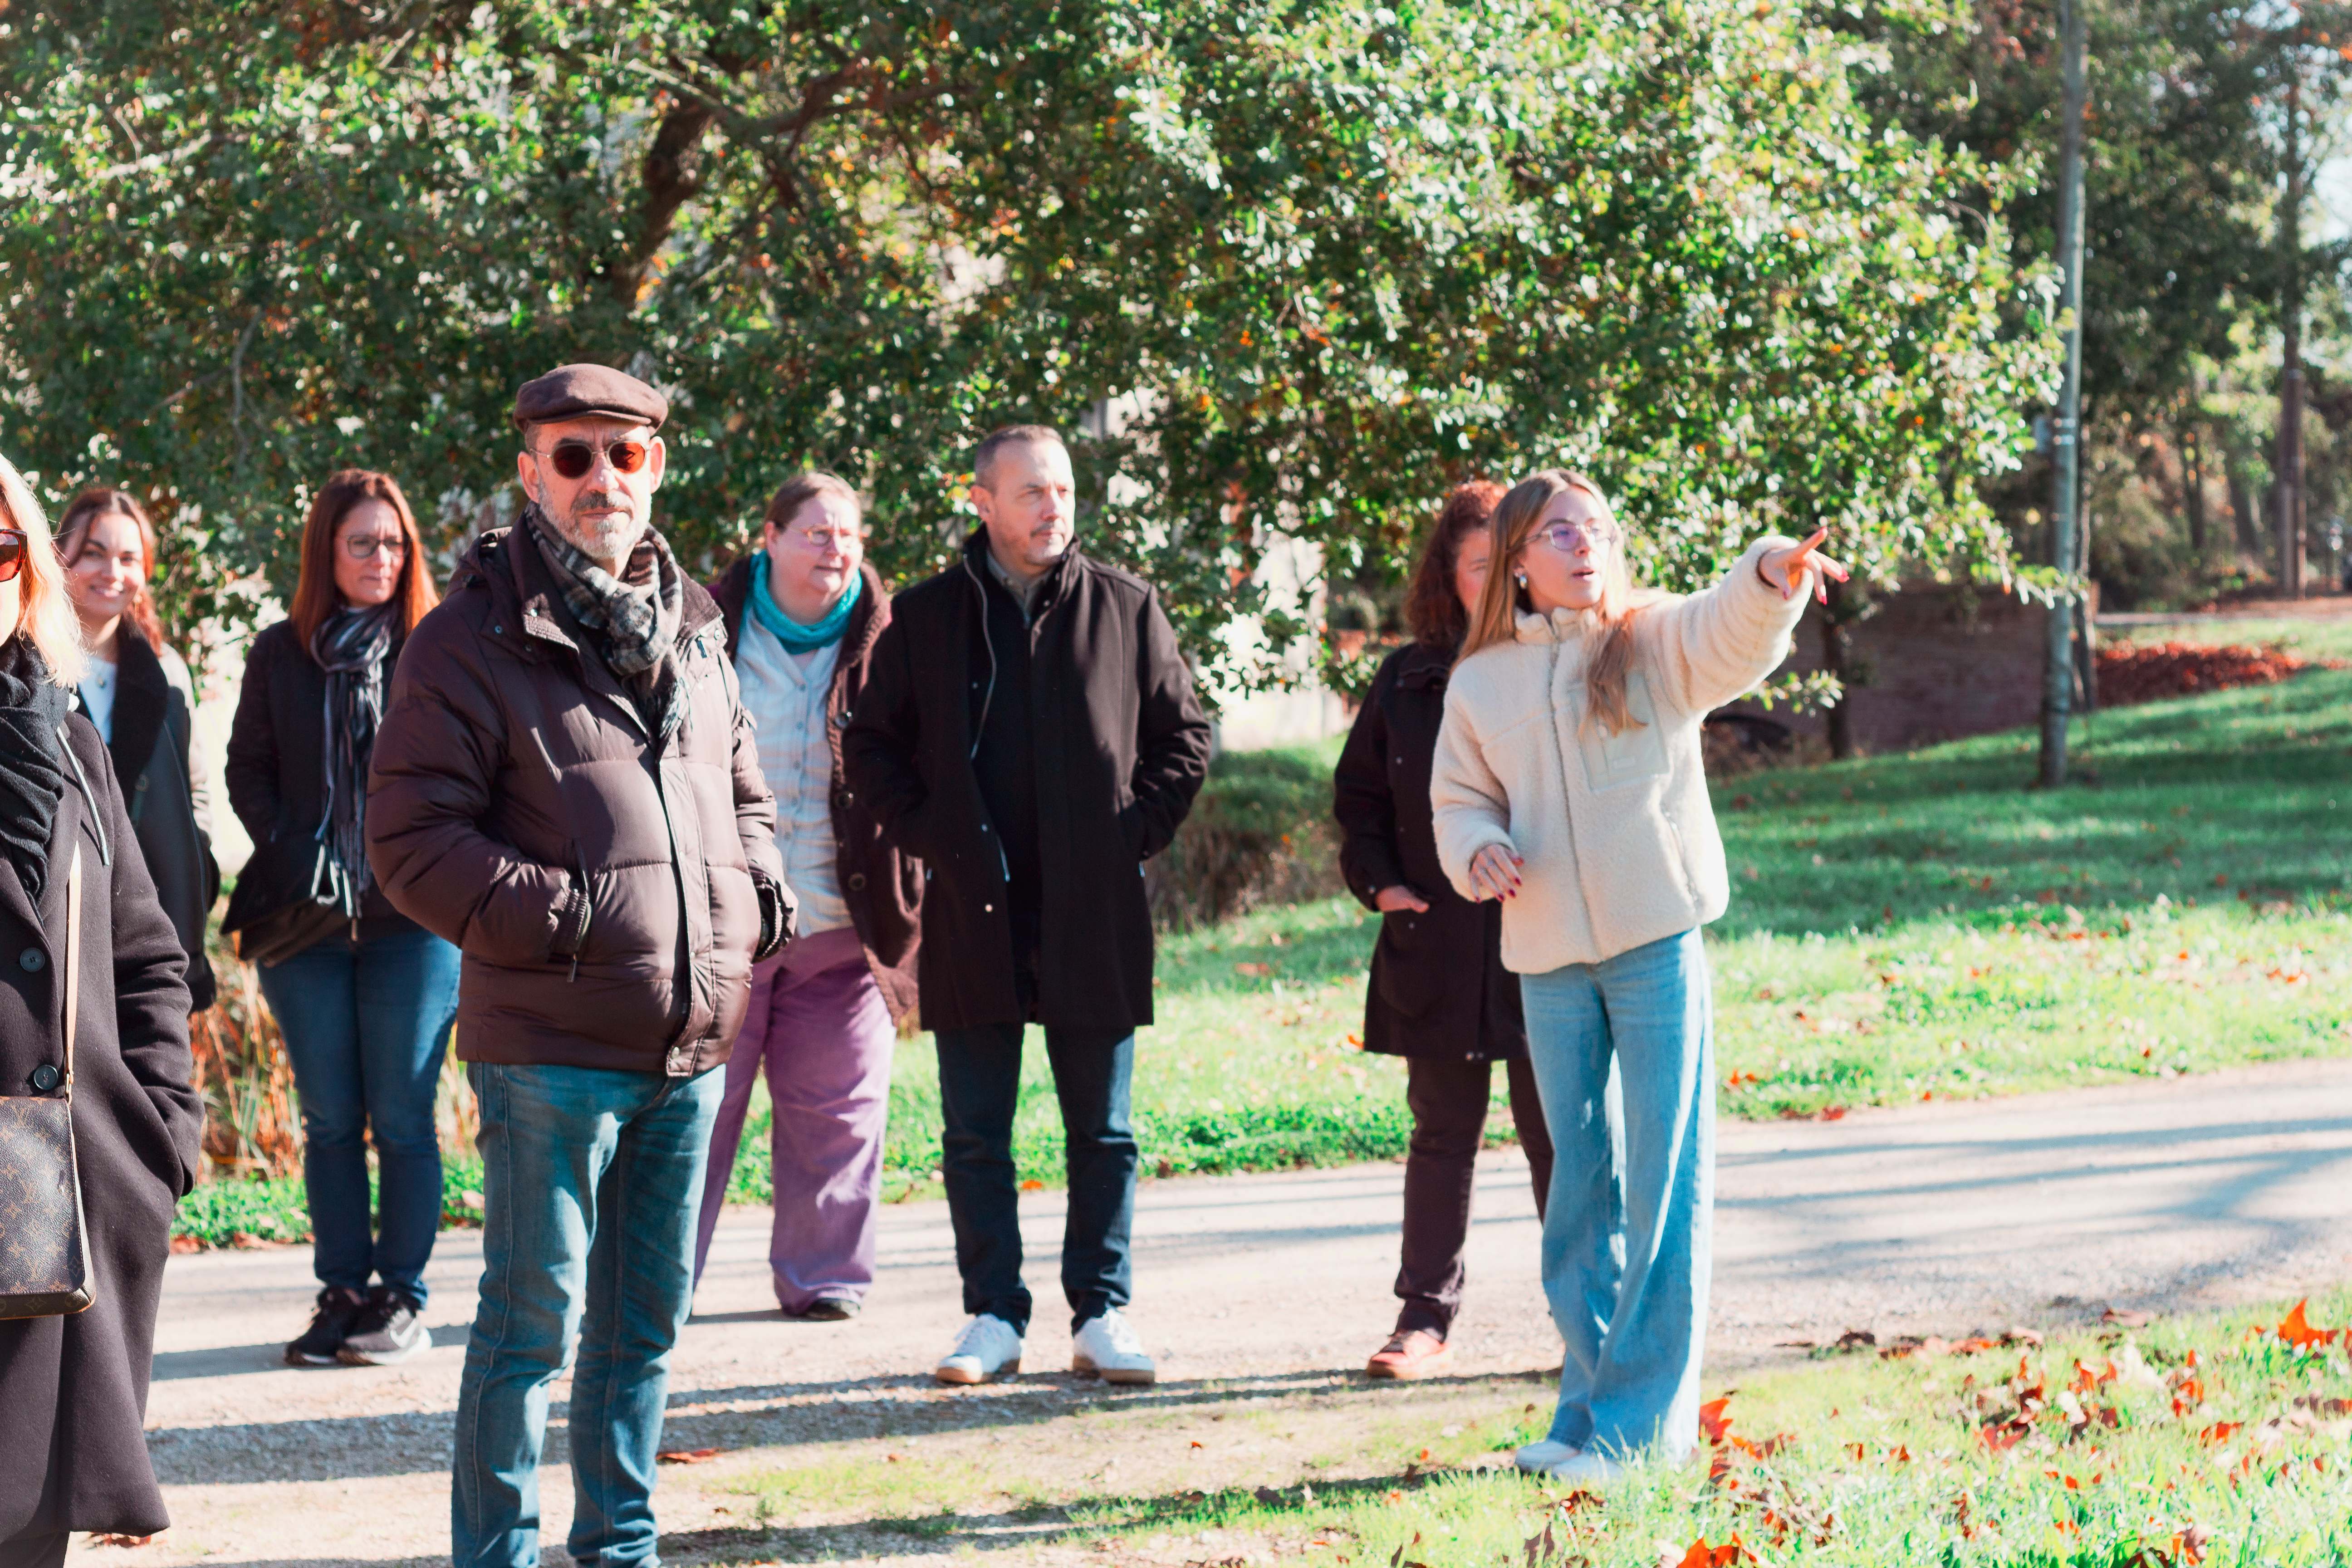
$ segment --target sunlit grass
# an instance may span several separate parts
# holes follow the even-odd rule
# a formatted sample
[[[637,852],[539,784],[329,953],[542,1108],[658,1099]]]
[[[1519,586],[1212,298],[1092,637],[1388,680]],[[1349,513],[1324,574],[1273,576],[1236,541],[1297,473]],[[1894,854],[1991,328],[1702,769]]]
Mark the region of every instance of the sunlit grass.
[[[1116,1561],[1227,1563],[1292,1555],[1370,1567],[1399,1556],[1433,1564],[1538,1562],[1651,1564],[1737,1538],[1765,1563],[2015,1564],[2319,1564],[2352,1562],[2352,1356],[2343,1338],[2298,1351],[2276,1333],[2286,1302],[2262,1309],[1889,1361],[1869,1349],[1752,1373],[1727,1394],[1728,1432],[1692,1464],[1643,1463],[1626,1480],[1584,1492],[1510,1472],[1507,1454],[1547,1427],[1552,1389],[1514,1378],[1387,1387],[1336,1376],[1190,1385],[1133,1396],[1064,1391],[963,1424],[791,1451],[794,1462],[712,1479],[716,1489],[751,1499],[759,1532],[744,1548],[793,1560],[843,1547],[842,1529],[917,1537],[943,1548],[1087,1545]],[[2310,1320],[2331,1330],[2352,1312],[2352,1290],[2313,1303]]]

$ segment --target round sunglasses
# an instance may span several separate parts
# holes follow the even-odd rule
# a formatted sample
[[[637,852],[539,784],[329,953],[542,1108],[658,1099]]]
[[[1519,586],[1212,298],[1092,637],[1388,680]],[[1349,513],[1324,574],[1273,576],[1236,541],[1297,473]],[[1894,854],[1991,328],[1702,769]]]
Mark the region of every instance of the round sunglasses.
[[[27,536],[24,531],[11,529],[0,529],[0,582],[11,581],[17,577],[26,558]]]
[[[627,476],[640,471],[650,459],[650,443],[632,437],[620,437],[600,447],[583,440],[571,437],[558,442],[543,456],[558,475],[572,481],[588,476],[601,454],[617,472]]]

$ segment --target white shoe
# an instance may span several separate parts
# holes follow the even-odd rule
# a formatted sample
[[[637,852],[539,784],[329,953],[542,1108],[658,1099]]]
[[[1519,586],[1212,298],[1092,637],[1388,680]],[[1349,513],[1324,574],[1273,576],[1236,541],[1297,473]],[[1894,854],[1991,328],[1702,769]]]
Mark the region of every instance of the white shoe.
[[[1546,1438],[1519,1448],[1513,1458],[1516,1467],[1525,1472],[1546,1475],[1563,1480],[1608,1484],[1622,1478],[1627,1471],[1622,1464],[1595,1452],[1582,1450]]]
[[[1074,1337],[1073,1371],[1097,1373],[1108,1384],[1150,1385],[1156,1381],[1156,1368],[1133,1330],[1117,1308],[1111,1308],[1082,1325]]]
[[[950,1352],[936,1365],[936,1379],[942,1384],[974,1384],[1019,1373],[1024,1347],[1022,1338],[1008,1322],[991,1314],[979,1314],[969,1321]]]

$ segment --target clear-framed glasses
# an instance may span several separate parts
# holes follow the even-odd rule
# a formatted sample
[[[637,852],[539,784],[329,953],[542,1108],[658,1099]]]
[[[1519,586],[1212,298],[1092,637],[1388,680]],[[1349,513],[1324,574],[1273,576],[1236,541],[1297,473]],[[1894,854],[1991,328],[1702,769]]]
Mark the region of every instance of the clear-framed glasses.
[[[782,531],[795,544],[819,552],[829,550],[839,544],[844,546],[852,542],[861,542],[868,536],[868,530],[863,524],[852,526],[833,525],[814,529],[791,526]]]
[[[1561,552],[1571,552],[1588,544],[1596,549],[1603,548],[1614,542],[1620,535],[1617,528],[1611,522],[1597,520],[1587,523],[1556,521],[1540,526],[1536,531],[1551,548]]]
[[[403,535],[353,534],[341,541],[343,551],[353,560],[369,561],[381,552],[396,561],[404,559],[408,552],[408,542]]]

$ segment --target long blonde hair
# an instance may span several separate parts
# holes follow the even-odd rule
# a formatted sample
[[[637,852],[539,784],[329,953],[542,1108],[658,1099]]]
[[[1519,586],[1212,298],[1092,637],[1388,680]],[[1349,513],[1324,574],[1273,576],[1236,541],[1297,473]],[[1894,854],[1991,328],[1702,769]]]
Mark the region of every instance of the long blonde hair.
[[[1523,588],[1515,583],[1513,563],[1533,540],[1538,522],[1554,500],[1573,489],[1588,495],[1618,535],[1602,560],[1601,600],[1595,608],[1601,626],[1587,661],[1585,677],[1588,702],[1586,722],[1600,721],[1612,734],[1642,725],[1626,710],[1626,685],[1634,652],[1633,621],[1641,609],[1664,595],[1634,584],[1627,563],[1624,531],[1599,482],[1581,473],[1549,468],[1513,486],[1496,506],[1490,521],[1491,563],[1462,653],[1465,660],[1486,647],[1516,640],[1517,615],[1534,612]]]
[[[54,683],[69,688],[78,685],[84,672],[86,658],[77,618],[64,590],[62,563],[56,552],[47,522],[29,488],[14,465],[0,457],[0,521],[26,535],[26,552],[18,574],[18,616],[8,635],[26,635],[41,656]]]

